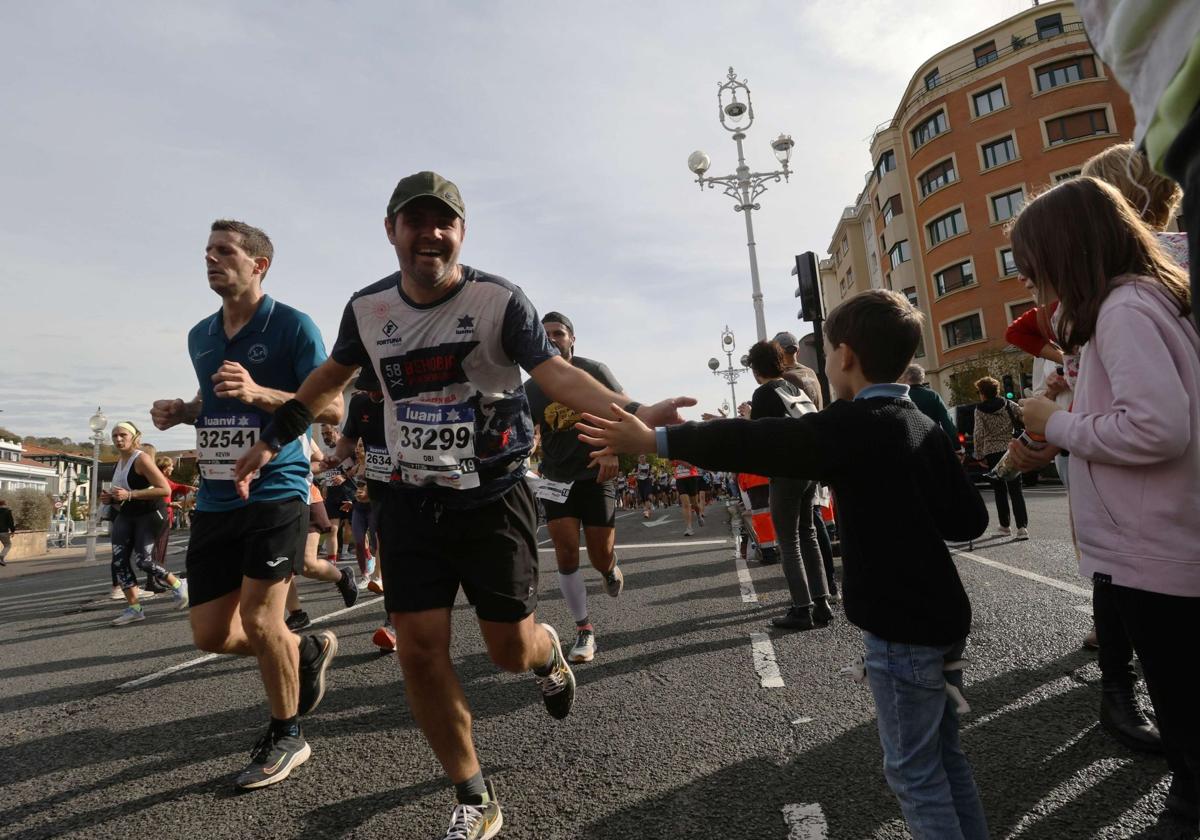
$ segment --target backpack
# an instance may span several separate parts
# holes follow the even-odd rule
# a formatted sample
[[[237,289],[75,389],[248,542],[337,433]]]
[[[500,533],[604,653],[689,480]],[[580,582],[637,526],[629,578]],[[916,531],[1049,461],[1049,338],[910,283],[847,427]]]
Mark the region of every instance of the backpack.
[[[817,411],[816,406],[804,391],[800,390],[798,394],[792,394],[781,387],[777,387],[776,392],[783,405],[788,417],[797,418]]]

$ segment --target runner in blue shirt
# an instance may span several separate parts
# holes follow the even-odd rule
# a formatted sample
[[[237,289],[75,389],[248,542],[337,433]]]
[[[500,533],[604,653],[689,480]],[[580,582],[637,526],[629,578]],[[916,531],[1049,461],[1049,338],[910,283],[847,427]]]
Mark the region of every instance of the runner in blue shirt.
[[[261,286],[273,258],[273,246],[265,233],[240,221],[214,221],[205,254],[209,286],[222,298],[221,310],[197,324],[188,335],[188,349],[200,386],[193,401],[157,400],[150,411],[157,428],[164,430],[180,423],[195,424],[201,478],[186,559],[194,641],[204,651],[257,657],[272,716],[267,733],[254,747],[249,765],[236,779],[237,788],[254,789],[281,781],[311,754],[296,718],[313,710],[323,696],[326,671],[337,650],[337,638],[329,631],[299,638],[285,626],[285,601],[291,576],[301,571],[308,524],[308,457],[298,440],[292,442],[250,482],[248,495],[241,496],[234,484],[234,466],[240,456],[251,449],[276,410],[288,401],[306,377],[326,359],[322,338],[308,316],[265,295]],[[338,394],[316,419],[338,422],[343,404]]]

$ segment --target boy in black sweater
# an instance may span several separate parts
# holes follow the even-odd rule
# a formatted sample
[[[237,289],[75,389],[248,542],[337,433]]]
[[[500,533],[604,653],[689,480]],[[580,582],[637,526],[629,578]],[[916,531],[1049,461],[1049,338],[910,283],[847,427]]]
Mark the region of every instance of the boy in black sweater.
[[[849,299],[831,312],[826,321],[826,372],[839,399],[824,410],[795,419],[719,420],[652,430],[614,405],[612,421],[586,414],[579,427],[582,441],[601,448],[592,457],[616,453],[652,453],[682,459],[706,468],[824,481],[835,491],[842,537],[845,617],[864,631],[866,673],[876,702],[885,773],[914,838],[987,838],[987,826],[971,770],[959,744],[957,711],[944,692],[946,681],[961,688],[961,671],[943,672],[944,665],[961,658],[971,619],[970,605],[944,541],[968,541],[985,532],[989,518],[983,500],[966,476],[945,435],[908,399],[907,386],[893,384],[909,363],[920,339],[922,316],[900,293],[873,289]]]

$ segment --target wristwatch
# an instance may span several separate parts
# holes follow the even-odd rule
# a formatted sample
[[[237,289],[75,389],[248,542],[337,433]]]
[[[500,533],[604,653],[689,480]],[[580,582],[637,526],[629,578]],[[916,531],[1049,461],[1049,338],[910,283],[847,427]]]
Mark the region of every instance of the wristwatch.
[[[631,414],[636,414],[637,410],[642,407],[642,404],[636,401],[631,401],[623,407],[623,410]]]

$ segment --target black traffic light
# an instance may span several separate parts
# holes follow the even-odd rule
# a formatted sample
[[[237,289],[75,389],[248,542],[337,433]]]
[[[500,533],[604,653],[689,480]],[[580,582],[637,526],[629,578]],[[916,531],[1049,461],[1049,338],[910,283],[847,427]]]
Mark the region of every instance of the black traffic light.
[[[814,253],[810,251],[796,256],[796,266],[792,273],[798,278],[798,287],[794,296],[800,298],[802,306],[799,316],[802,320],[812,322],[823,317],[821,302],[820,282],[816,258]]]
[[[1003,388],[1006,398],[1013,399],[1016,397],[1014,380],[1012,374],[1004,374],[1002,378],[1003,384]]]

